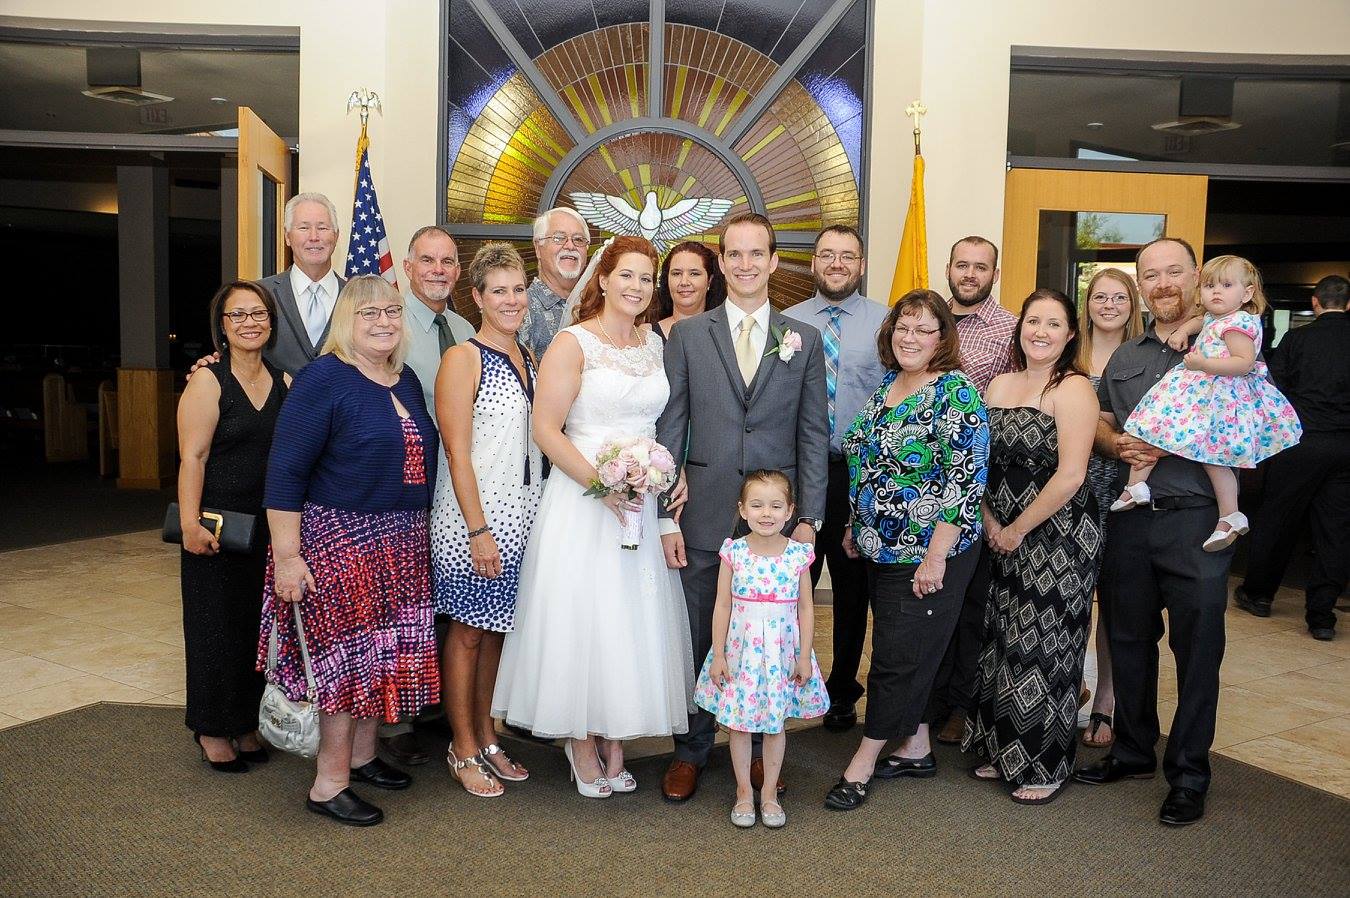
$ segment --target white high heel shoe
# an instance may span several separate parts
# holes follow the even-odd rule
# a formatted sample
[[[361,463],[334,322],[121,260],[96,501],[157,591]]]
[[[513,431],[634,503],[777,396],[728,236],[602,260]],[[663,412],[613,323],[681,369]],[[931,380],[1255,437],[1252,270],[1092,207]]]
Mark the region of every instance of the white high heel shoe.
[[[607,776],[604,777],[614,793],[633,793],[637,787],[636,779],[625,767],[615,776],[611,777]],[[602,756],[600,742],[602,740],[596,739],[596,754],[602,770],[607,772],[608,764]]]
[[[569,740],[564,743],[564,752],[569,764],[569,779],[576,784],[577,791],[584,797],[604,799],[610,797],[612,793],[612,789],[607,778],[602,775],[593,782],[586,782],[577,770],[572,751],[572,742]]]
[[[1223,530],[1216,526],[1213,532],[1204,542],[1202,548],[1207,552],[1216,552],[1228,548],[1238,537],[1247,534],[1250,528],[1248,519],[1242,512],[1238,511],[1219,518],[1219,523],[1225,523],[1229,526],[1229,530]]]
[[[1112,503],[1109,509],[1112,513],[1131,509],[1139,505],[1146,504],[1151,501],[1151,492],[1146,482],[1141,482],[1126,486],[1123,495]]]

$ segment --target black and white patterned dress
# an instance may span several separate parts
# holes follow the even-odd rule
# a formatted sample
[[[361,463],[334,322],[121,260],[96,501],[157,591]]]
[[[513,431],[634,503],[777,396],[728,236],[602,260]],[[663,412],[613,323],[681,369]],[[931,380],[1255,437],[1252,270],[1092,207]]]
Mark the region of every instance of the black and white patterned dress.
[[[505,632],[513,630],[521,561],[540,501],[543,479],[541,454],[530,436],[535,370],[528,354],[523,352],[527,372],[524,380],[509,358],[498,350],[474,339],[468,341],[480,351],[482,366],[480,385],[474,402],[471,455],[482,510],[502,558],[499,577],[485,578],[473,569],[466,522],[457,502],[446,458],[442,454],[430,519],[435,611],[482,630]]]
[[[992,555],[991,591],[985,618],[985,645],[979,658],[976,688],[978,705],[967,721],[963,749],[980,753],[999,770],[1006,782],[1027,786],[1052,785],[1065,781],[1073,769],[1079,692],[1091,617],[1091,602],[1102,544],[1096,497],[1086,480],[1072,498],[1043,523],[1031,531],[1012,555]],[[1031,407],[990,408],[991,449],[986,500],[998,522],[1007,525],[1034,501],[1059,465],[1057,435],[1053,416]]]

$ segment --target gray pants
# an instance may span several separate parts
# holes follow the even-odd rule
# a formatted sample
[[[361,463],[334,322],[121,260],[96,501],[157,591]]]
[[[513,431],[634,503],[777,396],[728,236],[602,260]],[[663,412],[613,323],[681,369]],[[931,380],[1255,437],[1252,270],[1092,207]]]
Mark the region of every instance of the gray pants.
[[[701,669],[712,648],[712,622],[716,599],[718,577],[721,560],[717,552],[686,548],[687,566],[680,571],[689,619],[695,669],[696,673]],[[702,708],[697,708],[688,718],[688,732],[674,735],[675,759],[688,762],[700,767],[704,765],[714,744],[717,726],[714,716]],[[757,757],[761,754],[761,734],[755,734],[753,754]]]

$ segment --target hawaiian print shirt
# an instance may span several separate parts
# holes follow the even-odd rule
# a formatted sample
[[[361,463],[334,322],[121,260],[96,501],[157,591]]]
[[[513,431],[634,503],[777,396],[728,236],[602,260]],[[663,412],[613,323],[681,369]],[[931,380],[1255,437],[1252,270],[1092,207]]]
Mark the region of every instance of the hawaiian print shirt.
[[[922,561],[938,521],[959,526],[961,534],[948,557],[964,552],[979,540],[982,532],[981,501],[986,485],[990,436],[987,411],[974,384],[961,370],[949,371],[893,408],[885,407],[885,397],[898,372],[889,371],[842,440],[848,463],[855,544],[863,556],[880,564],[917,564]]]
[[[535,277],[527,289],[527,297],[528,305],[525,319],[520,330],[520,339],[534,354],[536,361],[540,360],[562,326],[561,320],[568,298],[556,295],[540,278]]]

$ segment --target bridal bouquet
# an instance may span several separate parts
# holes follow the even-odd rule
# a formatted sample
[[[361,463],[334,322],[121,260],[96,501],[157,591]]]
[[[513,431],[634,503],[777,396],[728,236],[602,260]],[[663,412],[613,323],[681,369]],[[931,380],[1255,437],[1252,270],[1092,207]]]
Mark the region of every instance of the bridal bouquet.
[[[646,494],[662,494],[676,482],[676,465],[670,451],[650,437],[624,437],[609,440],[601,448],[595,460],[598,476],[591,481],[584,495],[598,497],[619,493],[630,501],[645,501]],[[637,549],[642,533],[642,513],[625,511],[621,537],[621,547],[627,549]]]

